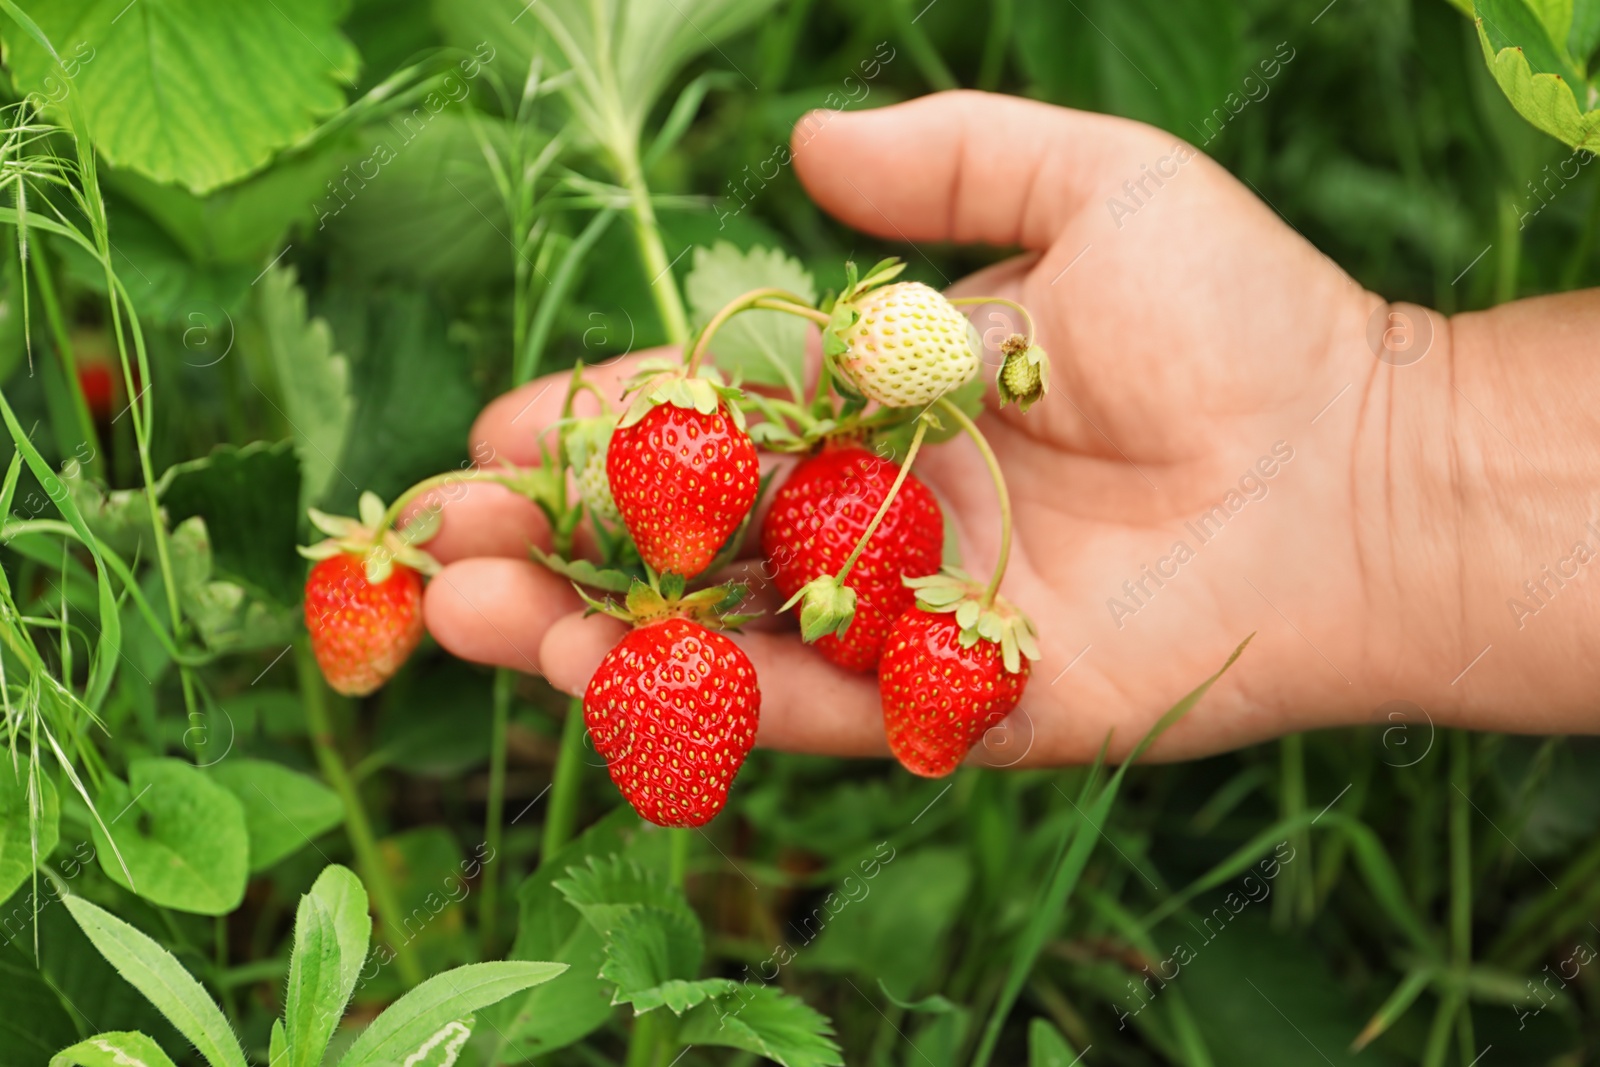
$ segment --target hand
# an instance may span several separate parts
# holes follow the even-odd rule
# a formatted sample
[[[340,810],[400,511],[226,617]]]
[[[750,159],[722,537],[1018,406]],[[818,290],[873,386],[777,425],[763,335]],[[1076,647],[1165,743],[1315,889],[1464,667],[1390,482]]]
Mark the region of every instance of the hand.
[[[815,201],[850,226],[905,243],[914,269],[928,240],[1022,247],[1024,254],[955,284],[953,294],[1006,296],[1031,308],[1054,366],[1052,393],[1024,417],[1012,407],[979,420],[1006,470],[1016,513],[1016,543],[1002,592],[1035,620],[1043,653],[1019,709],[974,755],[989,765],[1085,762],[1113,731],[1112,757],[1126,753],[1166,709],[1215,670],[1244,636],[1257,635],[1240,662],[1155,750],[1158,759],[1197,756],[1312,727],[1372,720],[1385,700],[1421,700],[1438,721],[1471,716],[1470,685],[1452,689],[1480,606],[1462,592],[1464,567],[1491,572],[1499,563],[1466,554],[1455,538],[1461,498],[1445,441],[1457,433],[1442,386],[1456,362],[1449,323],[1419,308],[1385,308],[1214,162],[1166,133],[1124,120],[979,93],[947,93],[876,111],[812,115],[797,127],[793,163]],[[526,560],[525,541],[549,542],[536,508],[491,486],[475,486],[447,507],[442,532],[430,547],[448,566],[427,588],[427,625],[443,646],[461,657],[543,674],[558,688],[578,694],[622,628],[605,617],[585,618],[567,583]],[[847,756],[885,753],[876,679],[839,672],[788,631],[744,635],[764,691],[760,744]],[[984,574],[997,554],[998,521],[992,488],[972,444],[960,439],[925,451],[916,469],[954,518],[968,570]],[[475,456],[533,463],[535,437],[555,419],[563,389],[546,378],[493,402],[473,429]],[[1371,322],[1418,328],[1432,338],[1426,358],[1409,368],[1375,358]],[[978,309],[980,332],[1003,323]],[[601,372],[608,388],[625,374],[616,366]]]

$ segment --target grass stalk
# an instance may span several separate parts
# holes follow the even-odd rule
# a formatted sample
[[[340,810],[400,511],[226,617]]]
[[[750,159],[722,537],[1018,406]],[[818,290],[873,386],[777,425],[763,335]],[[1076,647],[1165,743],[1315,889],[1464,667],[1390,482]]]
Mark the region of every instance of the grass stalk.
[[[399,925],[400,908],[398,898],[381,854],[365,807],[337,747],[328,707],[326,687],[306,640],[301,640],[295,645],[296,665],[307,724],[316,758],[325,778],[341,799],[344,810],[344,822],[362,878],[376,905],[380,927],[394,955],[399,974],[408,986],[418,985],[426,977],[419,961]]]
[[[494,861],[484,865],[481,886],[479,925],[484,959],[494,959],[502,850],[504,802],[508,745],[509,712],[516,682],[515,672],[505,668],[495,670],[492,693],[491,746],[488,791],[486,806],[484,840]]]
[[[577,808],[584,765],[582,757],[585,728],[581,697],[571,697],[563,725],[557,763],[553,774],[550,799],[546,812],[541,850],[541,864],[557,853],[571,839],[576,822]]]

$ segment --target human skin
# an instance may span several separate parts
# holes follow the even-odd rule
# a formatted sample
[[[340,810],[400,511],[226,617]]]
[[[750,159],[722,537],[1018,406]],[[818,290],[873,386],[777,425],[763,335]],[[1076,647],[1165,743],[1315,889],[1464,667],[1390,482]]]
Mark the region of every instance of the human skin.
[[[1410,701],[1409,722],[1522,732],[1584,732],[1595,728],[1600,658],[1584,652],[1597,623],[1597,583],[1573,554],[1576,541],[1600,554],[1595,488],[1600,482],[1600,369],[1591,350],[1600,330],[1600,301],[1585,293],[1529,300],[1451,319],[1366,292],[1226,171],[1168,134],[1136,123],[1000,96],[959,91],[801,125],[794,149],[795,171],[816,203],[851,227],[900,242],[915,268],[921,241],[1020,247],[1023,254],[951,286],[952,294],[1008,296],[1030,308],[1053,364],[1052,393],[1027,413],[990,410],[978,421],[1004,467],[1015,510],[1015,545],[1002,593],[1034,619],[1043,652],[1018,711],[975,757],[996,765],[1059,765],[1091,760],[1109,734],[1112,758],[1126,754],[1166,709],[1215,671],[1245,636],[1256,635],[1237,663],[1151,753],[1158,760],[1196,757],[1311,728],[1395,721],[1392,701]],[[426,590],[426,623],[443,647],[464,658],[542,674],[563,691],[579,693],[622,627],[607,617],[586,617],[567,583],[527,560],[526,543],[549,544],[538,510],[493,485],[473,485],[450,500],[432,550],[447,566]],[[886,754],[876,680],[836,670],[786,628],[742,635],[763,689],[760,745],[849,756]],[[967,569],[986,573],[998,551],[995,492],[970,441],[927,448],[915,468],[953,518]],[[492,402],[473,428],[474,455],[488,462],[536,463],[536,436],[556,419],[563,389],[543,379]],[[630,360],[590,375],[614,394]],[[1378,340],[1387,326],[1411,333],[1403,352]],[[985,331],[993,309],[969,309]]]

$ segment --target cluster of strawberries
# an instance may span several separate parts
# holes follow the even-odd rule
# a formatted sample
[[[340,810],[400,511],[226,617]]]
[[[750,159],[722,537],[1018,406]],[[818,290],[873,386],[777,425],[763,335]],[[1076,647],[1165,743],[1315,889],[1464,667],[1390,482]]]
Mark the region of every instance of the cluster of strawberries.
[[[976,331],[951,301],[921,283],[892,282],[903,266],[890,259],[858,278],[852,265],[845,290],[819,308],[779,290],[756,290],[737,299],[709,322],[681,364],[653,361],[628,383],[629,406],[619,415],[564,420],[552,477],[532,480],[525,473],[477,474],[524,488],[549,513],[559,536],[586,514],[609,570],[569,559],[570,537],[539,558],[581,584],[627,593],[621,605],[578,590],[592,608],[627,621],[633,627],[601,663],[584,695],[585,724],[617,787],[642,816],[664,826],[699,826],[716,815],[755,739],[761,701],[755,669],[741,648],[722,633],[749,619],[735,613],[748,591],[738,584],[688,587],[732,557],[751,520],[762,487],[757,447],[805,454],[776,493],[759,535],[769,574],[799,612],[802,637],[847,671],[878,672],[886,734],[894,755],[915,774],[940,777],[953,771],[982,736],[1017,705],[1038,652],[1031,622],[997,594],[1011,543],[1009,503],[1003,478],[982,434],[949,394],[975,379],[983,360]],[[418,547],[437,523],[437,513],[391,530],[404,498],[385,511],[375,498],[363,500],[362,521],[312,515],[330,539],[304,552],[318,560],[307,583],[306,613],[313,649],[330,683],[346,693],[369,693],[395,672],[420,639],[419,593],[431,562]],[[971,435],[994,477],[1002,521],[1001,558],[987,583],[944,567],[944,520],[936,497],[910,470],[927,435],[949,429]],[[824,361],[814,399],[786,401],[725,384],[715,371],[699,369],[718,328],[734,315],[753,308],[805,316],[824,330]],[[1048,362],[1029,336],[1008,338],[996,390],[1025,409],[1047,389]],[[578,489],[578,501],[567,503],[568,473]],[[905,453],[898,465],[889,457],[897,440]]]

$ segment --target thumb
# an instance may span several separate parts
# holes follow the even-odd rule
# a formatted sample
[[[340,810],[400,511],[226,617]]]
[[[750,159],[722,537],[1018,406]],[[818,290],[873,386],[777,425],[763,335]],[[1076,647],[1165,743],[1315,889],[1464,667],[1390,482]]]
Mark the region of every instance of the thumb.
[[[1150,127],[1118,118],[1061,108],[1008,96],[971,91],[951,91],[867,112],[811,111],[798,122],[792,136],[792,155],[798,176],[819,206],[850,226],[888,239],[948,241],[1046,249],[1083,206],[1132,160],[1135,164],[1161,136]]]

